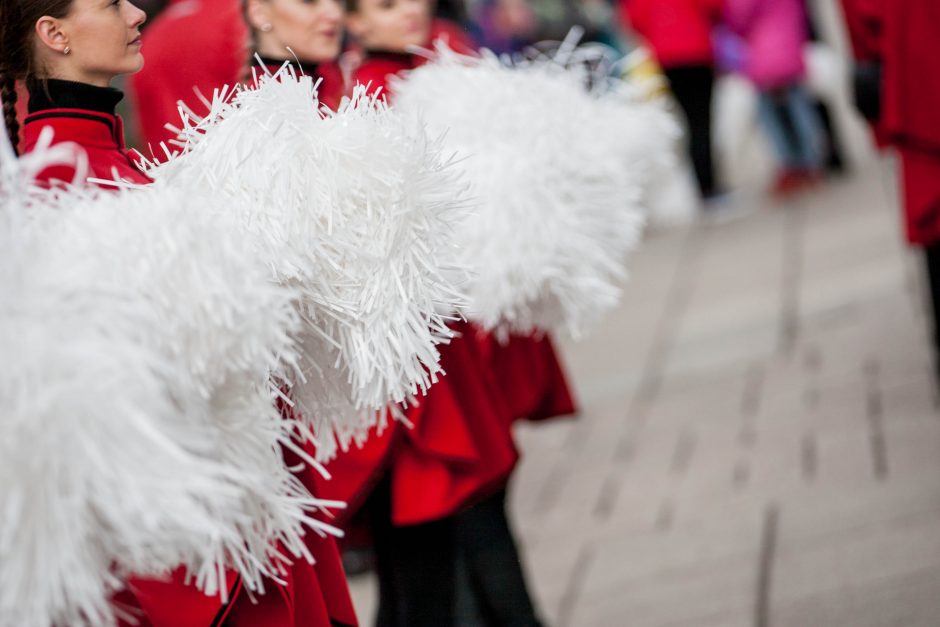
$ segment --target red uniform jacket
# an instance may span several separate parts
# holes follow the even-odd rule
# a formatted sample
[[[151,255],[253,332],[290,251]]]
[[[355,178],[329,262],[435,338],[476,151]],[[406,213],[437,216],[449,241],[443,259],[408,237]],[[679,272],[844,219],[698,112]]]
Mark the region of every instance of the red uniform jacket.
[[[143,52],[147,60],[142,70],[131,78],[130,85],[144,142],[159,156],[159,144],[173,139],[175,134],[164,127],[168,122],[176,128],[181,124],[176,102],[182,101],[200,116],[208,111],[196,94],[194,87],[210,101],[214,90],[225,85],[232,86],[245,76],[248,60],[248,32],[241,14],[240,0],[172,0],[170,5],[143,32]]]
[[[693,65],[712,65],[713,59],[711,32],[721,15],[722,0],[620,0],[621,14],[629,18],[626,27],[634,30],[646,40],[660,65],[665,68]]]
[[[387,52],[383,51],[368,53],[353,74],[353,84],[369,85],[368,93],[373,94],[380,90],[384,93],[388,92],[388,81],[391,77],[407,70],[413,69],[427,62],[427,57],[407,53]],[[431,48],[438,42],[442,42],[454,51],[468,55],[475,54],[477,48],[475,43],[467,33],[457,25],[445,19],[435,19],[432,23],[430,35]]]
[[[880,59],[883,64],[882,118],[878,130],[900,151],[904,197],[905,223],[908,240],[914,245],[929,245],[940,241],[940,125],[937,121],[937,112],[940,108],[940,43],[935,32],[940,20],[940,5],[934,0],[843,0],[856,54],[865,59]]]
[[[133,152],[126,149],[123,132],[123,123],[120,116],[101,112],[78,109],[49,109],[27,115],[23,127],[22,142],[25,153],[35,148],[41,132],[45,127],[51,127],[54,133],[54,143],[73,142],[82,147],[88,156],[89,166],[89,177],[110,180],[122,180],[139,184],[146,184],[152,181],[137,167]],[[39,178],[41,182],[50,184],[56,181],[71,182],[75,174],[74,168],[69,166],[55,166],[40,173]]]
[[[183,572],[175,572],[165,580],[129,580],[127,588],[115,596],[115,603],[134,615],[140,627],[211,627],[222,623],[235,627],[333,627],[357,623],[335,542],[309,531],[305,540],[317,561],[313,566],[300,559],[290,567],[283,586],[268,581],[267,592],[254,603],[242,589],[239,579],[232,571],[226,576],[231,588],[227,605],[219,596],[209,597],[184,582]],[[92,176],[104,179],[121,179],[144,185],[151,181],[136,166],[131,155],[125,150],[120,117],[94,110],[49,108],[31,113],[24,124],[24,145],[27,151],[33,149],[43,128],[52,127],[55,142],[69,141],[78,143],[88,154]],[[38,179],[50,185],[56,180],[71,181],[74,173],[71,168],[54,167],[41,173]],[[313,489],[313,479],[304,475],[304,484]]]

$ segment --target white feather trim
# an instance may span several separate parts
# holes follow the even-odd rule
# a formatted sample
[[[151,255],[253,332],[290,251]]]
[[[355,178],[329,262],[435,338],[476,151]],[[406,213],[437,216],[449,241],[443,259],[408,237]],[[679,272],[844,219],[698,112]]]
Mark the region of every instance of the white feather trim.
[[[234,566],[248,586],[259,590],[263,576],[278,576],[285,558],[280,551],[310,559],[302,540],[303,526],[332,530],[309,517],[312,511],[337,504],[314,500],[281,461],[280,446],[291,446],[291,425],[275,410],[269,375],[294,357],[290,333],[297,328],[296,292],[273,283],[238,229],[231,229],[210,210],[214,199],[155,187],[116,193],[76,189],[53,193],[28,190],[24,182],[53,161],[71,158],[68,146],[35,152],[16,162],[8,146],[0,146],[0,340],[0,442],[0,625],[107,625],[114,621],[109,598],[128,574],[147,577],[184,564],[207,594],[225,594],[224,566]]]
[[[453,312],[462,300],[445,261],[453,259],[452,227],[463,211],[462,190],[455,168],[442,156],[441,141],[430,139],[418,121],[395,113],[360,90],[335,113],[317,105],[314,81],[285,67],[275,75],[258,76],[255,86],[237,88],[233,96],[217,96],[206,119],[198,120],[184,113],[182,128],[183,153],[149,170],[156,179],[184,189],[208,189],[225,203],[227,212],[254,236],[255,250],[266,260],[278,282],[295,286],[302,292],[301,371],[290,378],[293,399],[312,423],[321,460],[333,457],[337,440],[344,448],[352,437],[363,437],[381,409],[391,402],[404,402],[427,389],[440,371],[436,345],[452,336],[440,311]]]
[[[396,108],[405,113],[422,116],[432,134],[447,131],[446,144],[464,167],[480,209],[459,227],[461,259],[475,271],[469,289],[469,316],[486,328],[501,332],[566,331],[577,337],[620,300],[620,284],[625,276],[625,254],[637,244],[643,223],[643,179],[656,155],[667,151],[673,125],[659,107],[634,101],[623,88],[600,96],[585,90],[586,76],[579,68],[566,68],[553,61],[511,62],[484,51],[483,57],[466,57],[440,46],[433,61],[392,82]]]

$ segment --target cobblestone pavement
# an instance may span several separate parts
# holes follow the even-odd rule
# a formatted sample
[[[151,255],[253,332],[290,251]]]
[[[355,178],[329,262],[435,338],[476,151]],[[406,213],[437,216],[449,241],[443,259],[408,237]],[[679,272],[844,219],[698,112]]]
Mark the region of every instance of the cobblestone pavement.
[[[890,163],[880,163],[786,203],[761,202],[758,212],[738,221],[653,234],[632,260],[632,275],[622,307],[587,339],[561,346],[584,409],[579,419],[521,427],[517,435],[524,457],[511,486],[511,512],[535,595],[547,623],[557,627],[937,627],[940,623],[940,428],[927,341],[919,259],[901,243]],[[364,624],[371,622],[374,595],[369,577],[351,582]]]

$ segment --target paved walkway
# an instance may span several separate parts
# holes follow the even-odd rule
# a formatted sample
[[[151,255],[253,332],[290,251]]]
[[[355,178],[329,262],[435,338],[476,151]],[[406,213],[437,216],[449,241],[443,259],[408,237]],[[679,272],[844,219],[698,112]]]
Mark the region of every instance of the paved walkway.
[[[537,600],[549,625],[557,627],[935,627],[940,625],[940,420],[931,383],[918,260],[901,245],[890,165],[873,163],[857,175],[786,204],[765,203],[758,213],[736,222],[654,234],[632,261],[633,275],[622,307],[588,339],[562,347],[584,408],[581,419],[519,428],[518,437],[525,456],[512,484],[512,514]],[[365,578],[352,582],[365,624],[372,616],[372,582]]]

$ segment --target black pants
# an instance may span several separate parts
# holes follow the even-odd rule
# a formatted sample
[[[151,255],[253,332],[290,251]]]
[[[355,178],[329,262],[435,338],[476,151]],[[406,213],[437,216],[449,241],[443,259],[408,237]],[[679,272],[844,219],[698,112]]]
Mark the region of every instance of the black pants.
[[[687,120],[689,132],[688,150],[702,197],[707,199],[717,193],[712,147],[712,100],[715,76],[713,68],[705,65],[699,66],[683,66],[664,69],[665,74],[669,81],[674,96],[684,113]]]
[[[448,518],[423,524],[407,526],[395,526],[391,524],[391,482],[387,475],[375,488],[365,505],[373,538],[379,587],[379,603],[376,621],[377,627],[453,627],[454,623],[455,572],[456,552],[454,518]]]
[[[940,385],[940,243],[935,243],[924,247],[930,300],[930,314],[932,325],[931,329],[934,352],[934,356],[938,385]]]
[[[505,511],[506,491],[503,490],[457,516],[456,521],[458,554],[457,623],[458,627],[537,627],[541,624],[536,615],[526,584],[517,549]]]

